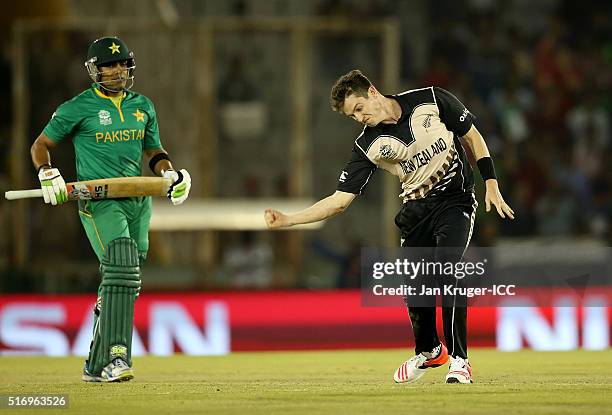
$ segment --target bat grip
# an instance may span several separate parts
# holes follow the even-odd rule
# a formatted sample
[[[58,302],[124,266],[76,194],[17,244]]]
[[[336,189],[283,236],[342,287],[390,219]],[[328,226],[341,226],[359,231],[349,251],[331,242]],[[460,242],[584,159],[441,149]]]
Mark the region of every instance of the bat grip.
[[[10,200],[29,198],[43,197],[42,189],[33,189],[29,190],[25,190],[5,191],[5,199]]]

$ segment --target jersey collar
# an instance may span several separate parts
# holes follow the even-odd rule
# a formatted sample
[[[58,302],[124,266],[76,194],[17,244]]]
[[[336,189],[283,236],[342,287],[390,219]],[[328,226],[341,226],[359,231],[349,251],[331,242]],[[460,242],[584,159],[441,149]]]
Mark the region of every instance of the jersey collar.
[[[102,98],[113,100],[114,98],[115,97],[111,97],[105,94],[100,90],[96,84],[92,84],[92,87],[96,95]],[[123,94],[121,95],[121,99],[123,99],[126,97],[127,93],[126,91],[123,91]]]

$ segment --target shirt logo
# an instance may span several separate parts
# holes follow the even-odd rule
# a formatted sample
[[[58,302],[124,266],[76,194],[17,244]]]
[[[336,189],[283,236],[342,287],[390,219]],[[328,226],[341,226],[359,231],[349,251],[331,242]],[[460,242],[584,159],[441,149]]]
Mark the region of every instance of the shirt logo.
[[[426,130],[431,127],[431,119],[432,115],[430,114],[428,114],[425,119],[423,123],[422,124],[423,126]]]
[[[343,170],[340,176],[339,181],[343,183],[348,179],[348,172],[344,171]]]
[[[98,112],[100,124],[103,125],[108,125],[112,124],[112,120],[110,114],[110,112],[106,110],[101,110]]]
[[[137,109],[135,113],[132,113],[135,117],[138,122],[144,122],[144,113]]]
[[[464,122],[467,117],[467,116],[469,113],[468,109],[466,108],[464,108],[464,109],[461,116],[459,117],[459,121],[462,122]]]
[[[396,159],[397,157],[397,153],[392,149],[390,145],[386,144],[382,144],[379,150],[379,152],[381,157],[385,159]]]

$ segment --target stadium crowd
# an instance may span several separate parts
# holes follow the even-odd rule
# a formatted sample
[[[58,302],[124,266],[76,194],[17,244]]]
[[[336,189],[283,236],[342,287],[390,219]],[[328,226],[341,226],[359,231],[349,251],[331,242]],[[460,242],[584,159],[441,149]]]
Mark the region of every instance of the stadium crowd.
[[[517,215],[513,222],[500,222],[491,215],[485,215],[481,202],[473,243],[483,246],[492,245],[501,237],[528,237],[595,238],[610,246],[612,242],[612,142],[610,129],[612,109],[612,14],[610,5],[588,0],[579,3],[567,0],[532,2],[517,0],[508,2],[491,0],[416,2],[384,0],[315,0],[302,7],[312,15],[348,17],[358,23],[360,18],[394,17],[399,19],[402,34],[400,79],[402,90],[431,85],[442,87],[456,94],[477,117],[476,123],[491,149],[504,194]],[[57,104],[88,84],[82,72],[82,51],[89,40],[83,33],[52,34],[40,33],[31,40],[28,72],[31,92],[29,129],[33,140]],[[10,185],[12,110],[12,60],[11,38],[7,30],[0,43],[0,186],[8,189]],[[335,240],[320,241],[315,238],[303,247],[327,261],[332,257],[354,277],[339,276],[337,286],[355,286],[359,240],[353,240],[344,247]],[[333,50],[326,60],[328,76],[335,77],[347,69],[337,62],[351,52]],[[6,231],[0,240],[0,272],[9,268],[10,241]],[[237,0],[227,10],[231,15],[252,15],[255,2]],[[416,3],[424,32],[411,31],[410,12]],[[47,50],[62,51],[54,60],[66,62],[66,67],[42,64]],[[0,228],[9,229],[10,217],[7,202],[0,202]],[[31,209],[30,223],[36,225],[49,215],[49,210]],[[290,15],[293,11],[283,2],[275,2],[280,9],[276,15]],[[231,66],[237,62],[228,58],[219,72],[232,75]],[[194,3],[193,17],[206,15],[207,9]],[[32,241],[34,251],[46,236],[42,235]],[[381,74],[374,71],[368,75],[377,82]],[[284,136],[289,127],[287,122],[279,135]],[[232,98],[219,93],[219,100]],[[226,95],[233,91],[228,88],[221,88]],[[75,221],[74,232],[81,232]],[[329,165],[335,172],[339,165]],[[278,95],[278,88],[269,93]]]

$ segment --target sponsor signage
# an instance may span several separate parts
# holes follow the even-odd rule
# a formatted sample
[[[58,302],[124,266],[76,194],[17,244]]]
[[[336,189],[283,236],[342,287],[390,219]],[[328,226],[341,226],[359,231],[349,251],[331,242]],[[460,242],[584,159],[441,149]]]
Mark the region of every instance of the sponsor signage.
[[[414,347],[407,311],[402,307],[363,307],[360,290],[336,291],[296,291],[142,294],[136,303],[133,343],[133,355],[170,355],[177,352],[192,355],[221,355],[236,351],[297,350]],[[612,290],[603,287],[599,295],[581,296],[559,294],[552,306],[536,307],[536,301],[526,294],[518,299],[522,304],[509,307],[475,307],[468,311],[469,347],[495,347],[504,351],[513,351],[527,347],[537,350],[604,349],[609,347],[612,310],[608,299],[612,297]],[[82,295],[49,296],[35,295],[0,295],[0,353],[4,355],[23,354],[39,354],[53,356],[86,355],[91,341],[95,296]],[[531,294],[537,296],[537,288]]]

